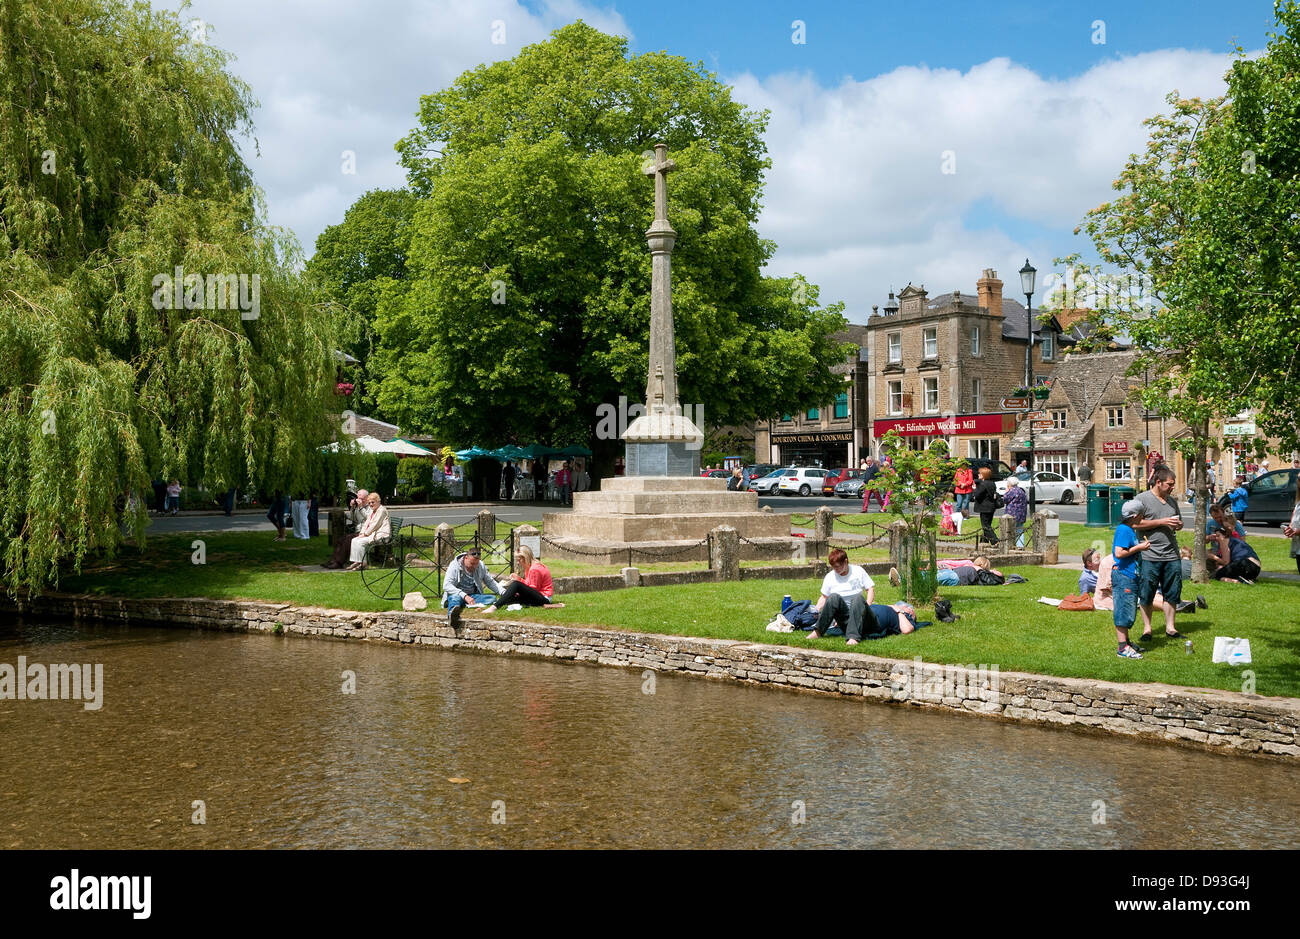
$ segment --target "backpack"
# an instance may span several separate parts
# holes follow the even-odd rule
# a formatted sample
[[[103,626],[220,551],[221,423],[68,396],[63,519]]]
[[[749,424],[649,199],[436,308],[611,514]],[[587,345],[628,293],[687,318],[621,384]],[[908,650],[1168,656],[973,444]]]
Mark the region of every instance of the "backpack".
[[[952,612],[952,607],[950,601],[940,598],[935,601],[934,608],[936,619],[943,622],[954,622],[961,617]]]
[[[782,615],[797,629],[810,630],[815,626],[818,618],[818,613],[812,609],[812,601],[804,600],[794,602]]]

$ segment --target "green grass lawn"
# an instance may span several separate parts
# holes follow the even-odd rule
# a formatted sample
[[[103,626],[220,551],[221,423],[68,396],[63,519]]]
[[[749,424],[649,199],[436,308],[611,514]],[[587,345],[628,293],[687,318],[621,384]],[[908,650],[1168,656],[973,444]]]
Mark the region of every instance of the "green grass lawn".
[[[953,624],[936,623],[914,634],[863,643],[855,651],[905,659],[919,654],[931,662],[997,665],[1002,669],[1123,681],[1147,681],[1240,690],[1239,671],[1210,663],[1214,635],[1241,636],[1251,640],[1258,694],[1300,697],[1300,583],[1260,581],[1255,587],[1216,583],[1186,586],[1185,595],[1205,594],[1211,609],[1179,618],[1179,628],[1194,641],[1194,655],[1185,655],[1182,643],[1155,639],[1143,661],[1117,659],[1110,613],[1066,613],[1036,602],[1039,596],[1061,597],[1076,590],[1078,570],[1015,567],[1030,583],[997,587],[949,588],[945,593],[963,619]],[[205,533],[206,565],[192,564],[194,534],[152,537],[143,554],[131,547],[113,561],[96,562],[79,575],[67,574],[56,588],[67,592],[134,597],[203,597],[258,600],[366,611],[394,610],[399,604],[372,596],[357,573],[303,572],[297,565],[320,564],[330,555],[326,540],[275,542],[270,532]],[[629,589],[565,596],[566,608],[508,614],[538,621],[618,629],[847,650],[842,638],[830,637],[809,644],[802,634],[767,633],[763,627],[778,613],[782,595],[815,599],[818,581],[808,578]],[[1062,524],[1061,560],[1072,560],[1095,540],[1109,546],[1110,530]],[[1294,571],[1287,539],[1252,538],[1267,571]],[[877,603],[899,599],[884,577],[877,577]],[[646,570],[700,569],[700,562],[637,565]],[[555,576],[564,576],[570,565],[590,571],[597,566],[547,560]],[[884,551],[858,548],[849,553],[854,560],[877,560]],[[599,570],[617,574],[618,564]]]

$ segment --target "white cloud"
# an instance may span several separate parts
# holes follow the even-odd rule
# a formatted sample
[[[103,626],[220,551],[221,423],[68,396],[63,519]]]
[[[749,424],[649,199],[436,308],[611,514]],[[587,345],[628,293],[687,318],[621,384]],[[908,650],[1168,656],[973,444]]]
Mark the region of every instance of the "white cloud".
[[[822,301],[845,300],[850,318],[862,322],[873,303],[882,303],[889,284],[924,283],[932,295],[956,289],[972,293],[983,267],[997,267],[1009,293],[1026,254],[1044,272],[1053,258],[1087,246],[1071,233],[1086,211],[1109,198],[1111,184],[1129,154],[1145,149],[1144,118],[1169,109],[1163,97],[1176,87],[1184,96],[1222,94],[1230,56],[1168,49],[1105,62],[1073,78],[1050,80],[1000,57],[964,71],[906,66],[876,77],[825,89],[808,75],[777,75],[761,80],[748,73],[730,79],[740,102],[772,111],[767,137],[771,159],[760,231],[780,246],[769,270],[780,275],[799,270],[822,287]],[[975,216],[986,206],[1006,217],[1010,230]],[[941,172],[945,150],[954,152],[956,173]]]
[[[415,126],[420,96],[444,88],[466,69],[516,55],[523,46],[544,40],[552,30],[580,18],[602,31],[632,36],[621,15],[575,0],[548,0],[535,12],[513,0],[276,0],[195,0],[181,18],[187,22],[197,17],[209,25],[208,41],[236,55],[230,71],[249,83],[261,105],[253,116],[260,157],[250,143],[244,150],[258,182],[266,192],[270,223],[295,231],[308,257],[325,226],[339,222],[347,208],[366,190],[402,186],[405,180],[393,146]],[[355,152],[355,174],[343,173],[343,151]],[[178,10],[181,0],[166,0],[158,5]]]

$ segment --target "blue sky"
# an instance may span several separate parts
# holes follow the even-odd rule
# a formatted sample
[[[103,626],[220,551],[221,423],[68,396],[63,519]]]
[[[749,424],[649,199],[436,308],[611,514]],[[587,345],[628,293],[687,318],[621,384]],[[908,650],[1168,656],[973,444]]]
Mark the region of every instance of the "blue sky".
[[[768,273],[802,273],[821,287],[822,302],[844,301],[849,318],[860,323],[893,285],[924,284],[932,295],[957,289],[972,293],[983,267],[997,268],[1009,288],[1026,255],[1044,272],[1055,258],[1090,246],[1072,231],[1086,211],[1105,200],[1128,154],[1145,147],[1142,119],[1165,109],[1164,96],[1175,87],[1185,96],[1221,94],[1234,43],[1259,52],[1273,23],[1271,0],[1234,0],[1230,3],[1112,2],[905,3],[732,2],[549,0],[195,0],[183,17],[211,25],[210,41],[235,53],[234,71],[251,84],[261,104],[254,117],[261,156],[249,158],[267,197],[271,222],[293,230],[309,256],[322,228],[340,221],[348,206],[368,189],[403,185],[392,144],[412,128],[419,95],[443,87],[469,67],[510,56],[575,18],[628,37],[632,53],[663,50],[706,64],[748,105],[772,111],[767,138],[771,160],[759,233],[780,245]],[[804,44],[792,43],[794,20],[804,21]],[[490,41],[496,21],[505,24],[504,43]],[[343,153],[354,153],[355,173],[344,169]]]

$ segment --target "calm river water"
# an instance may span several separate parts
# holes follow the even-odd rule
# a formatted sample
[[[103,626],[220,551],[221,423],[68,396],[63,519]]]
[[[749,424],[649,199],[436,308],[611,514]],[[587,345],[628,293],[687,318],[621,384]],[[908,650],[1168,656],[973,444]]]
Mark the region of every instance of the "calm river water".
[[[225,634],[8,621],[0,626],[0,663],[102,663],[104,672],[103,707],[93,712],[77,701],[0,701],[0,848],[299,847],[1022,847],[1300,847],[1300,772],[1282,764],[668,675],[645,695],[641,672],[402,647]],[[355,672],[356,693],[343,694],[344,671]],[[205,824],[194,824],[196,800],[204,803]]]

